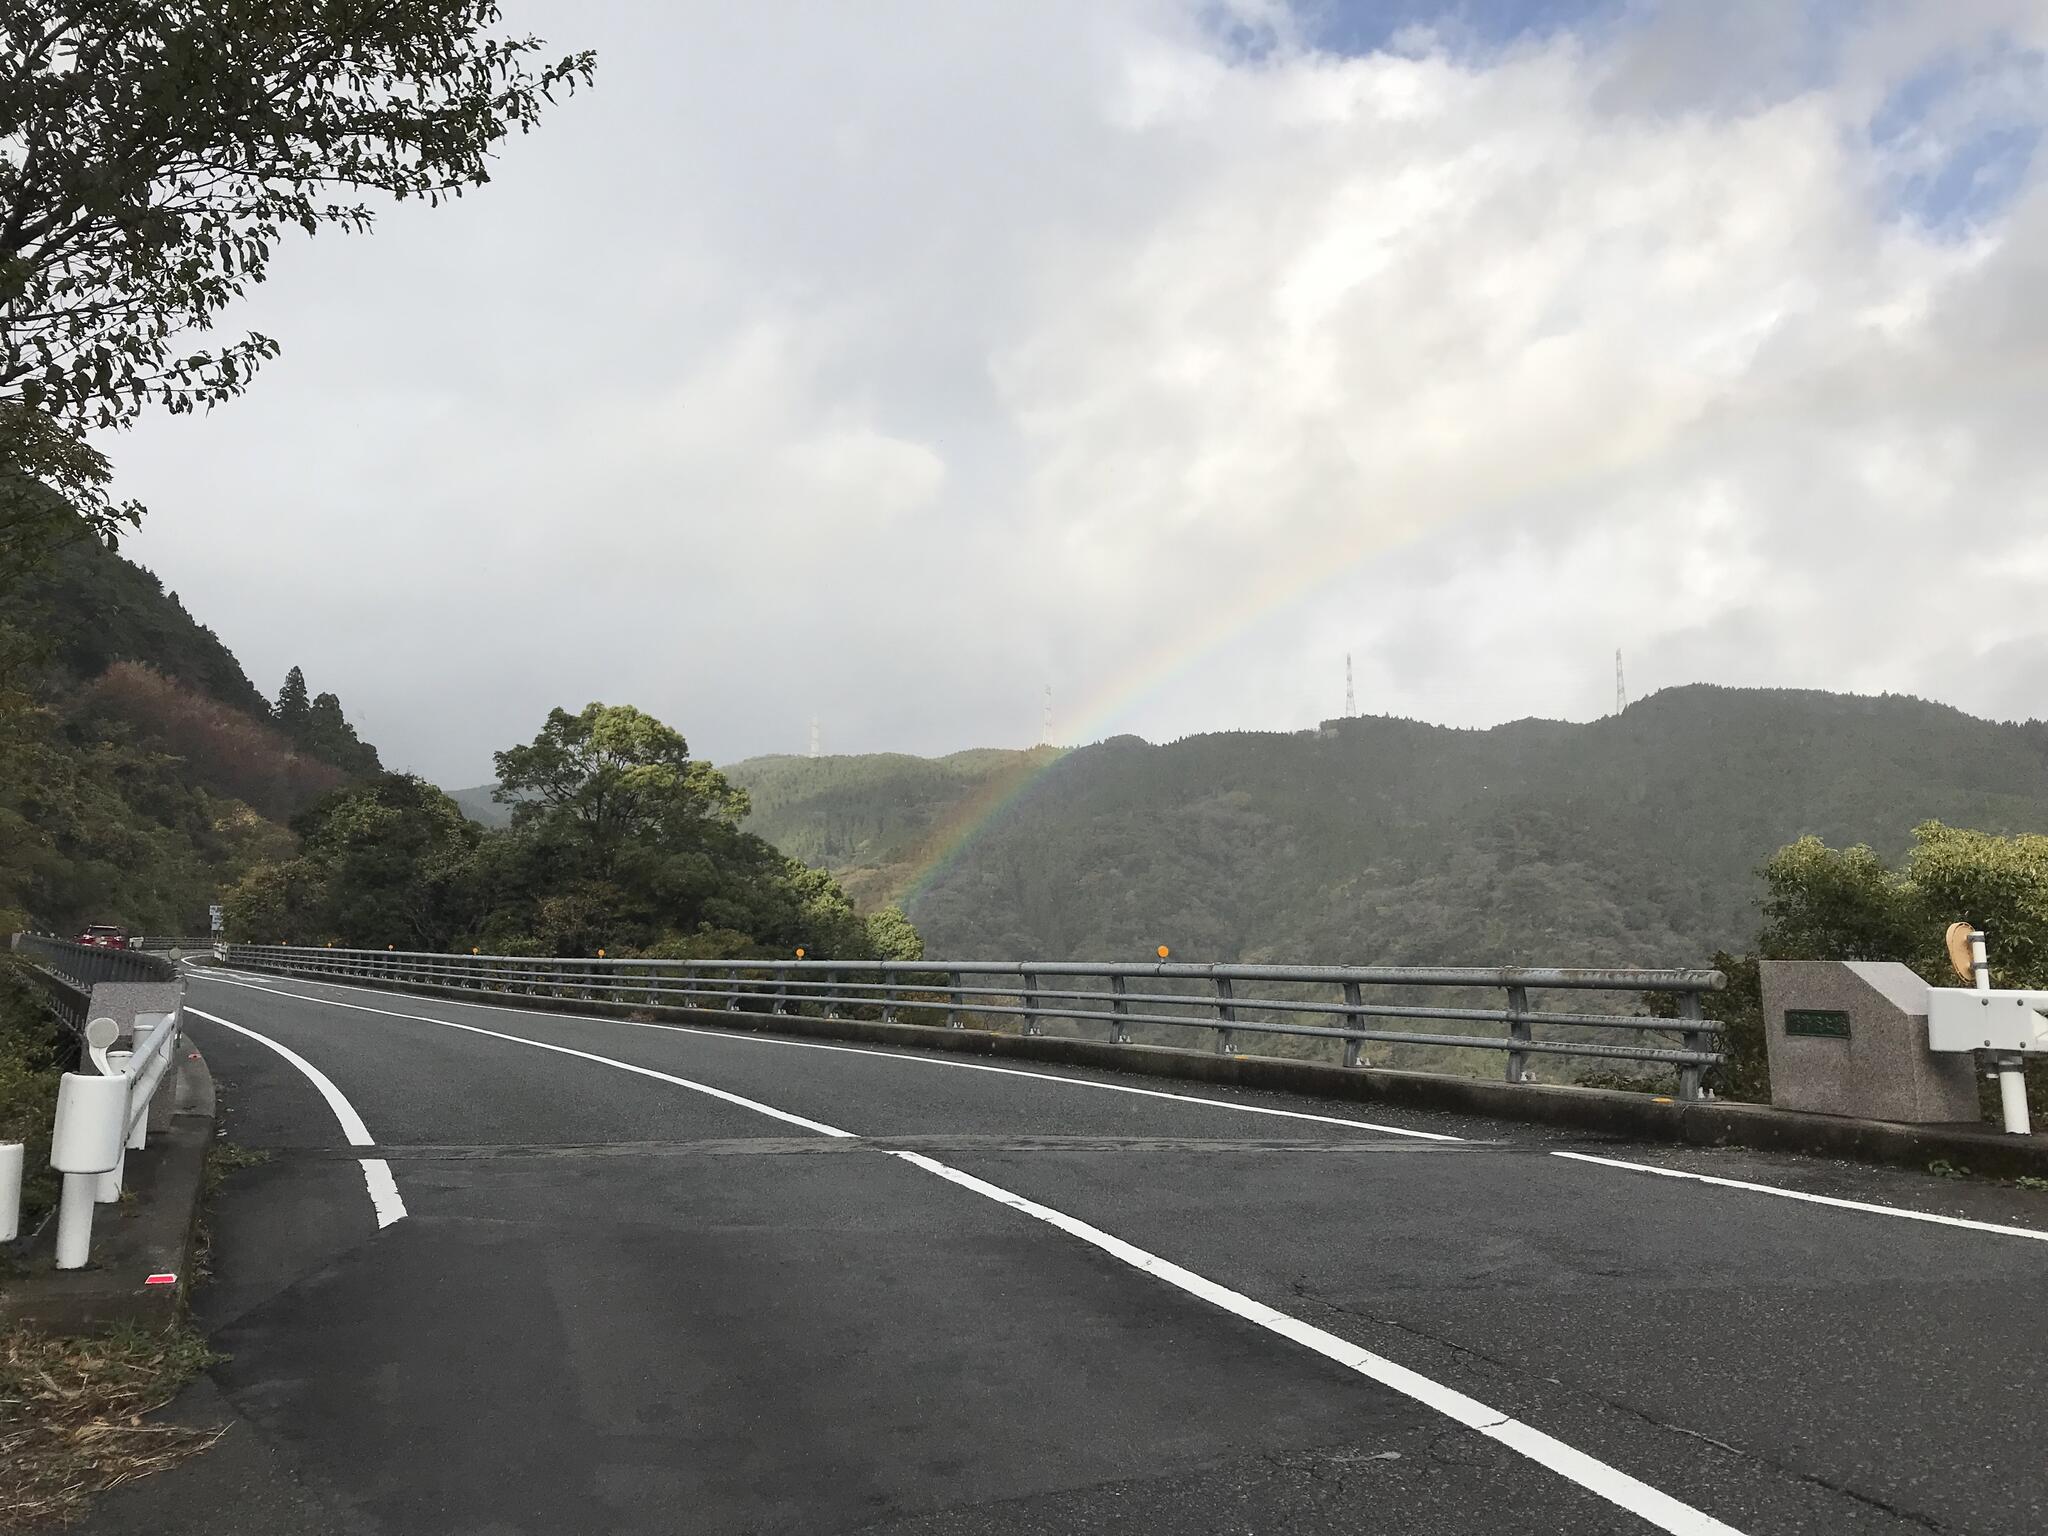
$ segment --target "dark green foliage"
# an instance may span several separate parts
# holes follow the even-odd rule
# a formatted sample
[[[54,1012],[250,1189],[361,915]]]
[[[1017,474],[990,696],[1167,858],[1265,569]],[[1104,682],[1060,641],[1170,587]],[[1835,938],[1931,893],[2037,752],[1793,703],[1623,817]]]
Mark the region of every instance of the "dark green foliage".
[[[270,711],[234,656],[210,629],[196,622],[150,571],[101,546],[76,515],[64,511],[41,561],[14,570],[15,579],[0,587],[0,621],[36,638],[39,653],[22,678],[49,696],[60,696],[100,676],[119,661],[141,662],[240,713],[264,719]]]
[[[1589,725],[1529,720],[1478,732],[1391,719],[1340,720],[1297,734],[1221,733],[1155,747],[1125,737],[1066,754],[997,796],[988,824],[907,901],[934,952],[1136,958],[1163,941],[1190,959],[1407,963],[1698,964],[1711,952],[1751,947],[1763,861],[1804,833],[1901,854],[1913,824],[1932,818],[2006,832],[2048,827],[2048,727],[1991,724],[1921,700],[1695,686],[1667,691]],[[992,775],[955,774],[951,764],[890,757],[742,762],[726,771],[755,803],[751,826],[791,852],[828,865],[873,904],[903,895],[917,864],[905,858],[938,827],[972,821]]]
[[[91,921],[119,922],[141,932],[203,932],[207,905],[223,884],[260,859],[277,857],[288,835],[240,801],[203,786],[189,761],[159,750],[118,720],[86,710],[69,715],[0,686],[0,931],[29,927],[71,932]],[[227,712],[237,731],[262,730],[246,717]],[[191,694],[182,699],[203,711],[221,707]],[[244,772],[262,769],[260,761],[236,758]]]
[[[1809,836],[1781,850],[1765,865],[1767,922],[1758,946],[1770,958],[1893,960],[1907,965],[1935,986],[1965,985],[1950,966],[1942,938],[1949,923],[1967,920],[1985,931],[1994,987],[2048,988],[2048,835],[1998,836],[1929,822],[1915,828],[1913,848],[1895,871],[1863,845],[1836,850]],[[2028,1098],[2036,1113],[2048,1113],[2048,1065],[2034,1063],[2028,1070]]]
[[[13,477],[0,475],[0,498],[26,480],[56,488],[105,536],[138,514],[107,502],[104,466],[81,441],[87,431],[124,427],[150,405],[183,412],[236,397],[277,344],[261,335],[195,351],[187,335],[208,333],[224,308],[262,278],[285,230],[370,226],[367,192],[439,203],[487,180],[490,152],[509,132],[530,130],[551,95],[590,78],[591,55],[542,62],[536,38],[498,35],[499,7],[490,0],[390,0],[370,5],[307,0],[225,5],[216,0],[77,5],[55,0],[13,0],[0,14],[0,452]],[[0,554],[9,552],[17,507],[0,504]]]
[[[58,1025],[42,994],[25,977],[13,957],[0,954],[0,1141],[24,1142],[23,1224],[26,1229],[55,1197],[56,1179],[48,1167],[49,1141],[59,1077],[64,1065],[59,1045]]]
[[[340,780],[336,771],[295,754],[267,723],[268,710],[233,655],[145,570],[101,547],[75,515],[67,512],[41,566],[0,587],[0,930],[27,926],[70,932],[90,921],[120,922],[142,933],[203,930],[208,902],[256,861],[278,857],[290,839],[263,811],[282,819]]]
[[[346,718],[336,695],[326,691],[309,699],[306,681],[300,667],[294,666],[288,671],[272,713],[278,727],[296,749],[355,778],[381,773],[382,765],[375,748],[361,741]]]
[[[279,692],[273,711],[274,718],[281,729],[294,738],[301,736],[306,729],[310,712],[310,700],[307,686],[302,670],[295,664],[288,672]]]
[[[1706,1074],[1705,1085],[1719,1097],[1768,1104],[1770,1096],[1767,1046],[1765,1042],[1759,966],[1756,955],[1716,951],[1710,964],[1727,978],[1724,990],[1702,997],[1704,1015],[1725,1024],[1714,1045],[1727,1059]],[[1645,996],[1646,1012],[1657,1017],[1678,1017],[1677,999],[1665,993]],[[1675,1074],[1666,1074],[1655,1083],[1655,1091],[1671,1093],[1676,1087]],[[1584,1075],[1579,1080],[1591,1086],[1603,1085]],[[1625,1086],[1617,1081],[1608,1086]]]
[[[353,947],[393,945],[408,949],[446,949],[467,931],[473,907],[471,858],[482,835],[437,788],[412,775],[386,774],[328,795],[292,822],[301,842],[297,858],[256,870],[236,887],[228,902],[229,932],[261,942],[337,943]]]
[[[503,795],[515,804],[510,828],[488,830],[466,819],[453,800],[418,780],[392,774],[329,797],[296,823],[303,845],[297,858],[251,872],[228,900],[229,933],[237,937],[370,947],[467,948],[564,956],[643,953],[701,958],[780,956],[800,945],[819,957],[868,957],[884,942],[897,952],[916,947],[917,935],[900,915],[872,930],[829,875],[797,863],[737,825],[746,799],[709,766],[692,760],[681,735],[631,707],[592,704],[577,714],[555,709],[534,741],[497,754]]]

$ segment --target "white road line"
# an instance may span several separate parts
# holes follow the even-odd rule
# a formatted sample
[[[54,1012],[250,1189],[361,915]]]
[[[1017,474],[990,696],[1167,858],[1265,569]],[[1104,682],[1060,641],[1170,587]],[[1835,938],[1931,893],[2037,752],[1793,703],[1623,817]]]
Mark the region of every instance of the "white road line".
[[[1795,1201],[2006,1236],[2048,1241],[2048,1231],[2039,1230],[1892,1207],[1838,1197],[1815,1194],[1718,1176],[1568,1151],[1554,1151],[1550,1155],[1566,1160],[1667,1177],[1689,1180],[1709,1185],[1774,1196]]]
[[[730,1031],[478,1002],[437,996],[431,1000],[450,1005],[556,1020],[573,1019],[729,1041],[815,1050],[885,1059],[906,1063],[1032,1079],[1062,1085],[1193,1104],[1236,1112],[1340,1126],[1408,1138],[1446,1142],[1463,1142],[1462,1137],[1340,1117],[1235,1102],[1027,1070],[877,1048],[788,1039],[735,1029]],[[387,990],[309,978],[292,978],[302,984],[391,996]],[[280,995],[299,996],[309,1001],[323,1000],[281,990]]]
[[[1056,1084],[1176,1101],[1252,1114],[1330,1124],[1406,1137],[1456,1143],[1467,1139],[1459,1136],[1143,1088],[893,1050],[794,1040],[742,1030],[729,1031],[619,1019],[606,1016],[435,998],[452,1005],[558,1020],[573,1019],[767,1045],[836,1052],[899,1062],[1028,1078]],[[1546,1156],[1629,1171],[1686,1179],[1713,1186],[1868,1214],[2047,1242],[2048,1231],[1977,1221],[1873,1203],[1805,1193],[1767,1184],[1555,1149]],[[295,977],[303,984],[391,996],[381,989]],[[319,1003],[327,1000],[248,982],[227,982]]]
[[[1741,1536],[1741,1532],[1593,1457],[1464,1394],[1115,1237],[1087,1223],[916,1153],[886,1150],[887,1154],[1047,1223],[1184,1292],[1313,1351],[1483,1435],[1674,1536]],[[328,1006],[416,1021],[559,1053],[700,1092],[827,1136],[853,1138],[857,1135],[719,1089],[617,1059],[433,1017],[250,986],[257,990]]]
[[[1315,1326],[1274,1309],[1105,1232],[1088,1223],[915,1152],[887,1150],[890,1155],[1054,1227],[1171,1286],[1327,1358],[1477,1432],[1675,1536],[1740,1536],[1733,1528],[1627,1474],[1481,1402]]]
[[[335,1114],[347,1142],[353,1146],[372,1146],[376,1143],[353,1105],[324,1073],[290,1048],[254,1030],[187,1004],[183,1012],[219,1025],[261,1043],[285,1059],[307,1077]],[[380,1229],[408,1215],[388,1165],[383,1159],[360,1159],[360,1164]]]
[[[226,982],[231,985],[328,1007],[338,1008],[435,1025],[593,1062],[690,1090],[826,1136],[853,1139],[857,1134],[703,1083],[614,1058],[420,1014],[384,1009],[327,998],[308,998],[303,995],[246,983]],[[310,1073],[315,1069],[300,1063]]]

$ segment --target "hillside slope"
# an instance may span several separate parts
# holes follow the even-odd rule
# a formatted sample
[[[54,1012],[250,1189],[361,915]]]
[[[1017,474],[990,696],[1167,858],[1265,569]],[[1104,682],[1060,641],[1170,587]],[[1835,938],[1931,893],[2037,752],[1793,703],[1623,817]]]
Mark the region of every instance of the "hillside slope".
[[[910,909],[934,953],[1136,957],[1162,941],[1187,958],[1375,962],[1694,963],[1754,936],[1757,864],[1802,832],[1898,853],[1916,822],[1933,819],[1995,831],[2048,830],[2048,726],[1989,723],[1920,699],[1698,686],[1668,690],[1588,725],[1526,719],[1488,730],[1459,730],[1388,718],[1335,720],[1315,732],[1206,734],[1159,747],[1124,737],[1066,754],[1038,754],[977,831],[910,893]],[[980,774],[953,770],[954,758],[755,759],[727,770],[757,796],[754,828],[797,856],[828,866],[869,899],[902,894],[933,828],[974,822],[973,796],[1017,775],[1022,754],[969,754]]]
[[[110,921],[151,932],[203,930],[208,904],[255,862],[283,857],[293,845],[285,820],[351,776],[284,730],[231,651],[147,571],[76,532],[43,560],[0,581],[0,932],[24,925],[68,933],[86,921]],[[316,723],[340,734],[362,760],[374,764],[374,750],[357,743],[332,695],[322,695]]]

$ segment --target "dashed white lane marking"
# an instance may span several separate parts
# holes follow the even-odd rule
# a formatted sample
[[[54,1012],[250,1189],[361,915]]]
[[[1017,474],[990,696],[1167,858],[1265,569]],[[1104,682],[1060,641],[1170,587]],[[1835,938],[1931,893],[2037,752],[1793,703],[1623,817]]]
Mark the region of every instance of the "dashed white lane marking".
[[[1459,1143],[1464,1137],[1335,1117],[1031,1071],[881,1049],[787,1039],[744,1031],[727,1031],[635,1021],[438,997],[444,1004],[558,1020],[573,1019],[691,1035],[725,1041],[827,1051],[907,1063],[1033,1079],[1061,1085],[1151,1097],[1252,1114],[1331,1124],[1398,1136]],[[1756,1182],[1668,1168],[1621,1159],[1557,1150],[1546,1155],[1569,1161],[1687,1180],[1717,1187],[1868,1214],[1999,1235],[2048,1242],[2048,1231],[1980,1221],[1792,1190]],[[390,996],[378,989],[295,977],[302,984]],[[273,987],[255,987],[308,1001],[326,1001]]]
[[[1811,1193],[1699,1173],[1569,1151],[1554,1151],[1550,1155],[1566,1160],[1667,1177],[1689,1180],[1709,1185],[1765,1194],[1800,1202],[2037,1241],[2048,1241],[2048,1231],[1998,1224]]]
[[[255,1040],[281,1056],[308,1079],[333,1111],[348,1143],[353,1146],[375,1146],[375,1142],[358,1112],[328,1077],[295,1051],[259,1032],[188,1004],[183,1012],[208,1021]],[[370,1157],[359,1161],[380,1230],[408,1215],[387,1161]]]
[[[1549,1435],[1462,1393],[1113,1236],[1083,1221],[914,1152],[886,1151],[889,1155],[1058,1229],[1179,1290],[1316,1353],[1501,1444],[1602,1499],[1675,1536],[1743,1536],[1738,1530]],[[813,1121],[747,1098],[622,1060],[427,1016],[250,985],[251,989],[331,1007],[415,1021],[562,1054],[710,1095],[776,1119],[834,1137],[853,1138],[858,1134]]]

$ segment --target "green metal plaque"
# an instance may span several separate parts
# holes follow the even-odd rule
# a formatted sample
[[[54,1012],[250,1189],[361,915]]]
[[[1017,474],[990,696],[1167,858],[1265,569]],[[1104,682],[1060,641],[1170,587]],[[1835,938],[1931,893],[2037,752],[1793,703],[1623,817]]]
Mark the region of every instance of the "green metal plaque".
[[[1849,1014],[1841,1011],[1788,1009],[1784,1016],[1784,1032],[1789,1036],[1846,1039],[1851,1038],[1851,1024]]]

